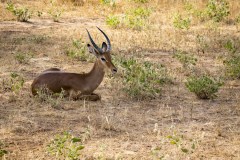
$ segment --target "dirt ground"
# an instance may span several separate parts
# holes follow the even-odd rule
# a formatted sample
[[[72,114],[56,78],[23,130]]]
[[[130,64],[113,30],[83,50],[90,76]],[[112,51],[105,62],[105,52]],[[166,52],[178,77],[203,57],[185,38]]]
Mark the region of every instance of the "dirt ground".
[[[174,84],[165,87],[161,96],[155,99],[138,101],[129,98],[121,92],[119,86],[112,85],[109,77],[105,76],[104,80],[95,92],[101,95],[102,100],[97,102],[81,101],[73,101],[66,99],[61,100],[57,107],[52,107],[50,103],[40,101],[31,95],[30,86],[33,80],[40,72],[51,67],[59,67],[65,71],[78,72],[86,72],[91,69],[94,63],[78,61],[67,57],[64,52],[71,43],[72,39],[82,37],[83,41],[88,42],[86,27],[97,41],[103,40],[95,26],[102,28],[109,36],[113,43],[114,54],[125,53],[133,48],[121,48],[121,43],[119,46],[113,36],[122,32],[109,29],[101,18],[79,18],[64,18],[61,23],[56,23],[48,19],[33,19],[28,23],[9,21],[0,22],[0,79],[3,87],[3,80],[9,78],[11,73],[15,72],[24,77],[25,83],[20,92],[14,93],[10,90],[1,88],[0,95],[0,141],[4,144],[3,148],[9,152],[2,159],[15,159],[19,160],[36,159],[56,159],[47,153],[46,147],[56,134],[68,131],[77,136],[85,136],[84,143],[85,148],[81,152],[81,159],[157,159],[178,160],[190,159],[235,160],[240,159],[240,80],[228,81],[220,90],[216,99],[212,100],[200,100],[187,90],[183,82],[185,76],[184,72],[180,71],[181,65],[172,55],[171,51],[144,49],[143,58],[161,63],[170,69],[174,78]],[[216,60],[216,57],[202,54],[199,58],[199,65],[209,69],[214,73],[221,69],[222,64]],[[27,63],[20,63],[15,59],[15,55],[20,52],[33,54]],[[180,138],[180,146],[171,143],[170,136]],[[183,153],[182,148],[189,149],[188,153]]]

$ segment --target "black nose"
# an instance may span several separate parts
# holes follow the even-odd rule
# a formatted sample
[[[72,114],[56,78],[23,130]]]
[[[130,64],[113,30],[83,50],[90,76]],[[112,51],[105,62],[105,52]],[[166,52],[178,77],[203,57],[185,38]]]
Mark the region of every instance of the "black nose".
[[[113,69],[112,70],[113,73],[117,73],[117,69],[115,68]]]

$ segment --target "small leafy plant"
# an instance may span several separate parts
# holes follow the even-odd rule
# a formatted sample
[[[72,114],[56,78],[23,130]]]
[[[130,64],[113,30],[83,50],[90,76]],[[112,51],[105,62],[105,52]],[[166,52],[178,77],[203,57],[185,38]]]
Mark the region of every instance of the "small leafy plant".
[[[20,91],[19,90],[23,87],[25,81],[24,80],[22,76],[18,75],[18,74],[13,72],[12,74],[11,72],[11,90],[16,93]]]
[[[240,13],[235,19],[235,23],[238,24],[240,24]]]
[[[240,54],[235,54],[237,55],[234,55],[229,58],[227,58],[224,62],[224,66],[225,64],[226,69],[225,73],[227,77],[229,77],[233,79],[240,79]]]
[[[62,108],[62,105],[63,101],[62,101],[65,95],[65,91],[63,90],[59,93],[54,93],[50,91],[50,90],[45,87],[40,88],[37,92],[38,94],[37,99],[42,103],[44,102],[51,105],[51,107],[57,109]]]
[[[234,55],[236,52],[238,48],[233,40],[226,40],[228,41],[224,44],[224,48],[228,50],[228,53],[229,51],[231,55]],[[239,43],[240,41],[236,42]]]
[[[106,20],[106,24],[113,28],[117,28],[120,24],[121,20],[120,22],[120,17],[119,17],[115,15],[111,15],[107,17]]]
[[[190,27],[191,22],[190,18],[182,18],[184,17],[180,14],[178,13],[174,15],[173,21],[173,25],[175,28],[182,29],[187,29],[187,31]]]
[[[196,149],[196,142],[192,140],[188,141],[186,139],[185,140],[183,135],[182,135],[175,134],[167,136],[167,140],[168,139],[170,144],[175,145],[182,151],[180,152],[186,153],[184,154],[191,153]]]
[[[6,150],[2,149],[0,149],[0,158],[4,156],[4,155],[8,153]]]
[[[8,153],[8,151],[4,149],[5,144],[4,143],[0,141],[0,158],[1,158]]]
[[[20,52],[15,55],[15,58],[19,63],[23,64],[27,64],[32,56],[32,55],[28,53],[24,53]]]
[[[2,79],[1,84],[2,82],[1,87],[1,89],[4,91],[12,91],[14,93],[19,93],[19,92],[22,88],[24,84],[25,80],[24,81],[23,77],[18,74],[14,72],[13,71],[10,75],[10,77],[5,79]]]
[[[120,81],[123,83],[123,90],[132,98],[142,100],[140,99],[149,98],[154,98],[160,95],[161,89],[163,84],[169,81],[169,80],[166,75],[167,75],[166,70],[163,66],[154,64],[150,62],[146,61],[141,62],[138,60],[132,57],[127,59],[122,57],[119,58],[114,60],[117,65],[122,68],[121,77],[124,78]]]
[[[38,17],[41,17],[43,13],[42,11],[37,11],[37,13],[36,13]]]
[[[151,10],[143,7],[139,7],[132,10],[129,10],[126,15],[124,19],[124,25],[129,28],[137,30],[141,30],[143,27],[147,25],[147,20],[151,13]]]
[[[84,149],[84,145],[83,147],[81,138],[73,136],[70,132],[65,132],[57,136],[47,145],[47,152],[54,156],[58,159],[65,159],[74,160],[78,160],[80,155],[81,155],[81,150]]]
[[[131,10],[127,13],[130,15],[133,15],[137,17],[144,18],[148,18],[150,16],[151,12],[151,10],[146,8],[140,7],[137,8],[133,10]]]
[[[50,0],[50,1],[51,8],[48,12],[51,16],[52,17],[54,22],[59,22],[60,20],[60,18],[63,13],[63,9],[59,9],[59,7],[57,5],[55,0]]]
[[[198,47],[198,51],[202,51],[204,54],[205,52],[209,47],[208,43],[207,42],[206,37],[202,36],[198,34],[196,37],[196,42]]]
[[[150,1],[148,0],[133,0],[134,2],[139,3],[146,3]]]
[[[116,0],[100,0],[101,3],[107,5],[109,5],[113,7],[116,7]]]
[[[135,30],[141,30],[142,28],[147,26],[147,22],[149,15],[150,17],[151,11],[152,10],[142,7],[136,7],[138,8],[131,9],[127,11],[124,15],[112,15],[108,16],[106,20],[106,24],[114,28],[120,27],[120,26],[125,28],[129,28]]]
[[[71,48],[67,49],[66,53],[67,55],[68,56],[74,59],[77,59],[83,61],[93,61],[93,57],[89,54],[86,54],[87,52],[85,41],[84,43],[80,37],[80,39],[74,40],[73,39]]]
[[[207,4],[206,9],[205,11],[207,16],[211,19],[216,22],[220,22],[226,18],[230,13],[229,2],[225,0],[209,0]]]
[[[29,10],[28,8],[23,8],[25,7],[21,8],[16,8],[13,3],[8,3],[6,9],[11,12],[17,17],[17,21],[24,22],[26,22],[31,18],[32,14]]]
[[[221,86],[224,84],[219,81],[214,80],[213,78],[205,75],[203,76],[198,76],[200,77],[194,76],[188,78],[186,83],[185,84],[189,91],[195,93],[196,96],[201,99],[212,99],[216,97],[216,93],[218,92],[220,86]]]
[[[185,51],[180,51],[180,50],[176,52],[173,57],[177,59],[182,63],[183,67],[183,68],[187,68],[191,65],[196,65],[197,59],[198,58],[196,58],[192,55],[188,53]]]

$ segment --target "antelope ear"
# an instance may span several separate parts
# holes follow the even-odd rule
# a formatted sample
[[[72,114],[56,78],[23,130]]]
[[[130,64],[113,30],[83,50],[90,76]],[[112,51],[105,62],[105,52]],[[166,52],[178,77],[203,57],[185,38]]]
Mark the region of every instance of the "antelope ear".
[[[107,44],[104,42],[102,44],[102,48],[103,52],[106,52],[107,48]]]
[[[87,44],[87,45],[89,52],[90,53],[94,54],[97,58],[98,56],[99,55],[100,55],[98,51],[95,49],[94,50],[94,46],[93,48],[90,44]]]

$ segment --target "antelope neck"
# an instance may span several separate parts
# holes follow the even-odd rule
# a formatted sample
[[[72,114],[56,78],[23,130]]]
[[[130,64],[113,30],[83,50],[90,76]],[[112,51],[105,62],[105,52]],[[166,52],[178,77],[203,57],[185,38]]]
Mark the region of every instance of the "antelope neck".
[[[100,60],[97,59],[95,62],[93,67],[90,72],[86,74],[86,79],[88,83],[92,86],[92,90],[94,90],[99,86],[103,79],[105,73],[104,68],[104,67],[100,61]]]

